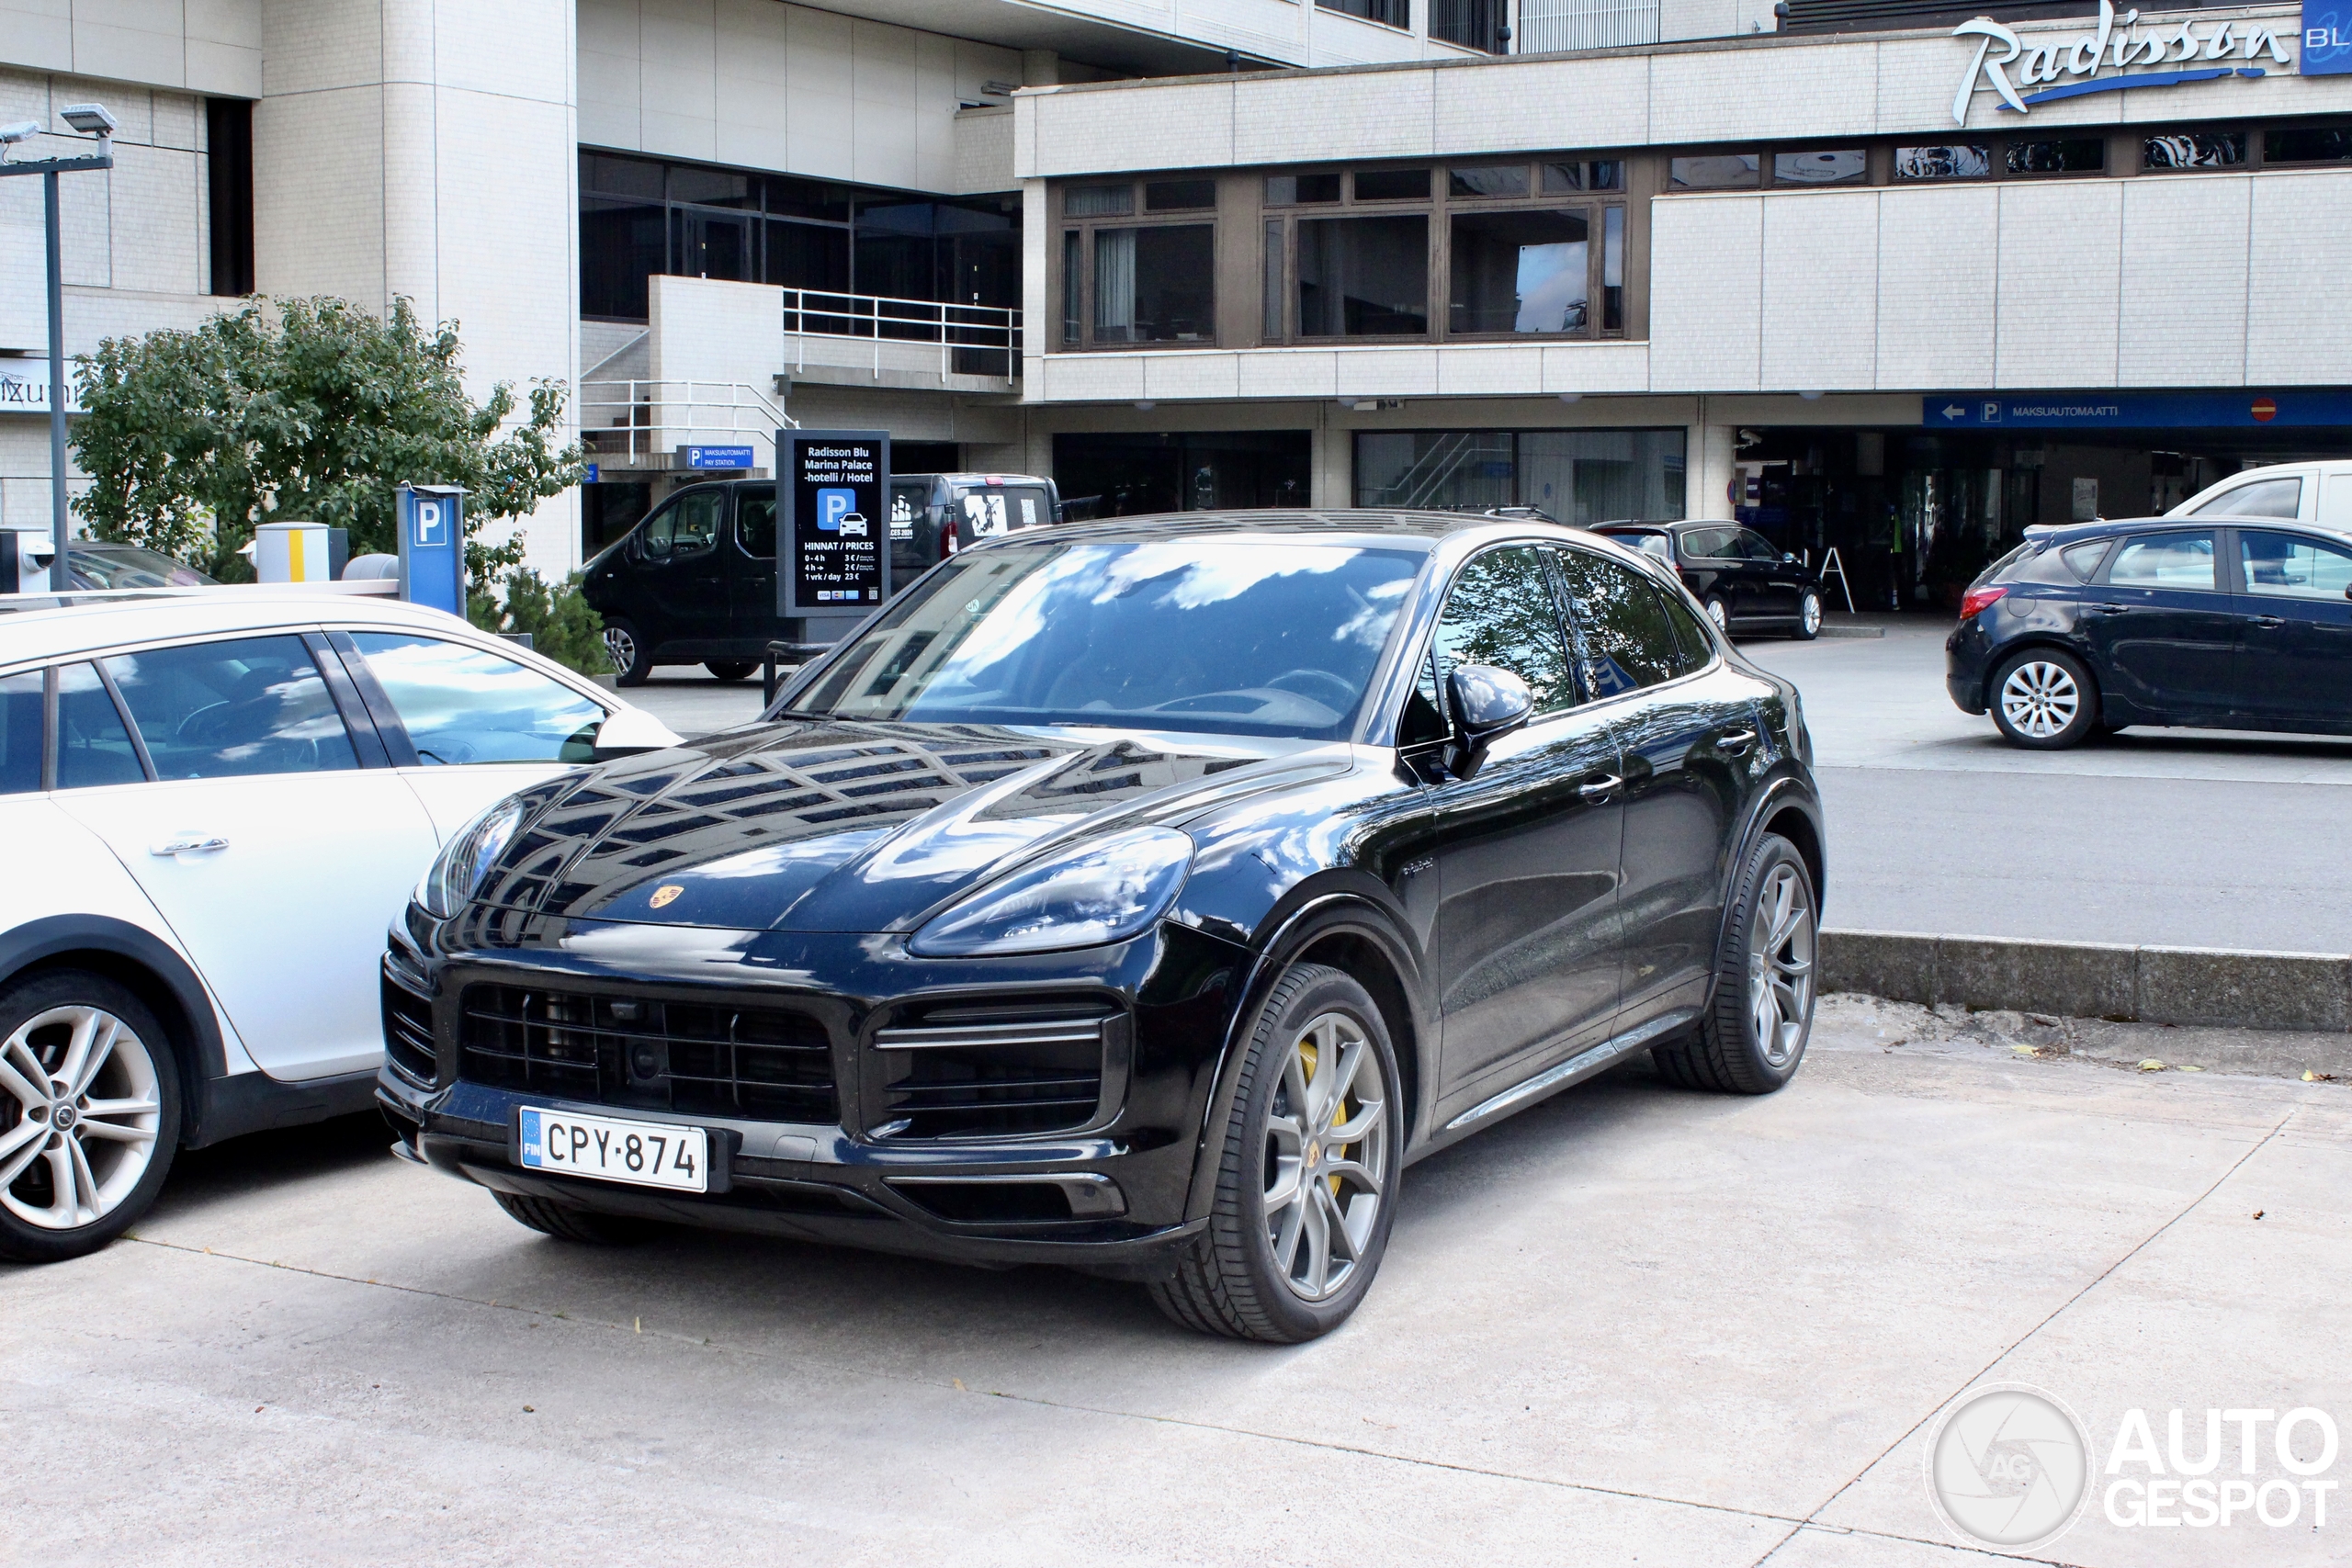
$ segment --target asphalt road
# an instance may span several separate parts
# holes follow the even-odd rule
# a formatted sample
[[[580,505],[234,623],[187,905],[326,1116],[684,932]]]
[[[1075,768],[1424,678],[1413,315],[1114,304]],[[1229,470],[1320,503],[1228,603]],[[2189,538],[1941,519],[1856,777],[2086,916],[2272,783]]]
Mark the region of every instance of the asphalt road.
[[[1760,1100],[1682,1093],[1631,1068],[1557,1098],[1411,1169],[1385,1269],[1355,1322],[1324,1342],[1283,1350],[1196,1337],[1163,1323],[1136,1289],[1046,1269],[992,1272],[688,1232],[628,1251],[588,1250],[526,1233],[476,1190],[388,1157],[382,1128],[359,1119],[189,1155],[135,1238],[67,1266],[0,1269],[0,1559],[13,1562],[918,1563],[1610,1563],[1919,1568],[1997,1561],[1951,1551],[1922,1483],[1927,1423],[1965,1389],[2018,1381],[2055,1393],[2088,1424],[2096,1470],[2130,1409],[2190,1411],[2193,1448],[2207,1408],[2352,1411],[2352,1089],[2285,1078],[2139,1073],[2078,1057],[2030,1060],[1997,1040],[1927,1043],[1917,1011],[1835,1004],[1794,1086]],[[2352,1504],[2338,1491],[2326,1527],[2126,1529],[2091,1511],[2045,1558],[2088,1564],[2323,1564],[2351,1556]]]
[[[1951,705],[1942,687],[1944,623],[1891,620],[1884,639],[1754,640],[1742,645],[1750,658],[1798,682],[1814,738],[1831,832],[1827,923],[1843,928],[2300,952],[2352,953],[2352,739],[2156,729],[2134,730],[2064,752],[2029,752],[2004,744],[1989,718],[1970,717]]]

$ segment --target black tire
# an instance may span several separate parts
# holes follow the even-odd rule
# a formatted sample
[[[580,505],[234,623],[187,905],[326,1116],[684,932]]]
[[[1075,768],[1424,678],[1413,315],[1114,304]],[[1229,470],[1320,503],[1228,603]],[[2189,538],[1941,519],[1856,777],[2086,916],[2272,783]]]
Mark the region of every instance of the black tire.
[[[649,649],[642,635],[631,621],[621,617],[606,616],[604,622],[604,633],[608,657],[613,665],[616,686],[634,686],[642,684],[649,677],[652,667]]]
[[[1804,1058],[1817,993],[1818,899],[1809,869],[1792,843],[1777,834],[1765,834],[1751,851],[1736,882],[1716,964],[1713,998],[1693,1032],[1676,1043],[1652,1049],[1653,1059],[1663,1077],[1683,1087],[1717,1092],[1759,1094],[1777,1090],[1792,1078]],[[1788,1029],[1774,1028],[1769,1041],[1759,1025],[1760,1007],[1752,987],[1759,942],[1776,976],[1792,970],[1800,975]],[[1802,925],[1779,942],[1770,942],[1770,924],[1783,912],[1777,896],[1791,885],[1802,902]]]
[[[526,1197],[493,1190],[492,1196],[509,1216],[528,1228],[559,1239],[592,1246],[629,1246],[644,1241],[653,1234],[655,1227],[649,1222],[627,1216],[609,1215],[543,1199]]]
[[[2100,727],[2100,694],[2096,682],[2081,660],[2060,649],[2038,647],[2013,653],[1997,666],[1986,690],[1989,711],[2005,739],[2024,749],[2056,750],[2073,747],[2090,738]]]
[[[102,976],[74,969],[38,974],[0,991],[0,1055],[20,1077],[30,1077],[30,1060],[52,1074],[43,1089],[56,1082],[55,1073],[69,1069],[75,1024],[62,1021],[27,1028],[44,1014],[73,1008],[110,1016],[121,1029],[62,1110],[45,1102],[37,1111],[45,1126],[70,1113],[67,1128],[10,1143],[30,1119],[27,1102],[0,1082],[0,1173],[10,1177],[2,1188],[10,1202],[39,1211],[58,1203],[52,1151],[83,1157],[68,1166],[68,1178],[90,1177],[94,1218],[85,1224],[34,1223],[0,1202],[0,1257],[28,1262],[57,1262],[94,1253],[123,1233],[151,1207],[167,1175],[183,1130],[182,1088],[176,1046],[151,1010],[125,987]],[[137,1128],[148,1136],[134,1156],[135,1142],[87,1135],[90,1124]],[[93,1105],[135,1100],[156,1108],[139,1114],[91,1109]],[[28,1146],[35,1150],[22,1168],[13,1168]]]
[[[711,660],[705,663],[706,670],[716,679],[722,682],[736,682],[747,678],[759,666],[752,660]]]
[[[1350,1317],[1373,1283],[1393,1222],[1405,1131],[1404,1108],[1393,1047],[1374,998],[1352,977],[1327,966],[1299,964],[1277,981],[1249,1032],[1232,1106],[1225,1125],[1208,1132],[1223,1144],[1209,1226],[1181,1254],[1173,1277],[1148,1286],[1154,1301],[1170,1320],[1200,1332],[1276,1344],[1298,1343],[1329,1333]],[[1290,1116],[1293,1089],[1288,1069],[1309,1033],[1334,1019],[1354,1036],[1336,1048],[1359,1045],[1372,1053],[1351,1070],[1337,1108],[1364,1136],[1342,1145],[1317,1135],[1311,1108],[1293,1188],[1301,1228],[1291,1231],[1293,1266],[1281,1263],[1270,1228],[1267,1157],[1282,1126],[1299,1131]],[[1351,1151],[1356,1163],[1379,1168],[1376,1188],[1350,1192],[1348,1225],[1363,1196],[1376,1198],[1357,1238],[1340,1234],[1352,1255],[1346,1270],[1328,1292],[1307,1293],[1293,1283],[1302,1251],[1315,1272],[1306,1212],[1335,1213],[1337,1184],[1355,1179],[1320,1175],[1323,1156]],[[1380,1101],[1371,1124],[1363,1122],[1367,1102],[1357,1096],[1367,1066],[1377,1068]],[[1314,1082],[1303,1070],[1297,1081],[1313,1100]],[[1319,1195],[1328,1190],[1336,1194],[1328,1206]]]
[[[1821,597],[1816,589],[1807,588],[1801,591],[1798,615],[1793,636],[1799,640],[1814,640],[1818,637],[1824,617]]]

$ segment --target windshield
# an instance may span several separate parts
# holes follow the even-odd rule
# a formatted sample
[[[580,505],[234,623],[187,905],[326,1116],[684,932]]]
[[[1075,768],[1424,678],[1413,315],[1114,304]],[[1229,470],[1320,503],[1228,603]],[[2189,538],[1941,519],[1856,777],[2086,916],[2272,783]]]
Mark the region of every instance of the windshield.
[[[140,547],[110,543],[102,545],[76,544],[69,547],[69,564],[74,574],[85,580],[83,586],[114,590],[175,586],[210,585],[214,580],[165,556]]]
[[[871,720],[1095,725],[1331,739],[1346,732],[1424,558],[1418,551],[1222,537],[1109,543],[1011,544],[957,556],[908,592],[861,640],[785,705],[793,712]]]

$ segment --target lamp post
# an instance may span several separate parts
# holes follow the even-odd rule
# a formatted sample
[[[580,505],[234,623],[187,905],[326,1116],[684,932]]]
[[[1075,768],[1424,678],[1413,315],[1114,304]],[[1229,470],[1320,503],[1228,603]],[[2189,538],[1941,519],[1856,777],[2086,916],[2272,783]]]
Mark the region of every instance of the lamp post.
[[[68,172],[112,168],[111,138],[118,122],[98,104],[83,104],[64,107],[60,116],[78,133],[97,136],[98,151],[93,155],[20,162],[9,160],[7,151],[44,130],[40,122],[27,121],[0,128],[0,175],[41,175],[44,179],[44,219],[46,253],[52,512],[51,589],[61,592],[70,587],[67,555],[68,515],[60,196],[59,175]]]

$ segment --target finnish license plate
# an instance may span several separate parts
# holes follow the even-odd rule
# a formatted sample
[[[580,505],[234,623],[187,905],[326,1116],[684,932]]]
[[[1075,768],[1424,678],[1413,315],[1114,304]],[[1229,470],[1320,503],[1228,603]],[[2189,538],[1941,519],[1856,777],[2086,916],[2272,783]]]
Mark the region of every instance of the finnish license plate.
[[[668,1123],[649,1123],[531,1107],[521,1108],[521,1159],[525,1168],[695,1193],[708,1191],[708,1136],[704,1129]]]

